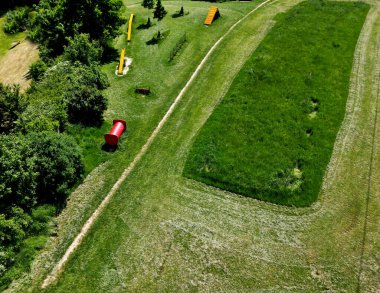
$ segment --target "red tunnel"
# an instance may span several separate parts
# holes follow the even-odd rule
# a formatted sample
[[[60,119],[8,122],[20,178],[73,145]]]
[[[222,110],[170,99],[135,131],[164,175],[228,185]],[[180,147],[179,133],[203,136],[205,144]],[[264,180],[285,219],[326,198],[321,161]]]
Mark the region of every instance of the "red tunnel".
[[[110,132],[104,135],[104,136],[106,143],[112,146],[116,146],[122,134],[126,129],[126,121],[117,119],[115,120],[113,120],[113,125],[114,124]]]

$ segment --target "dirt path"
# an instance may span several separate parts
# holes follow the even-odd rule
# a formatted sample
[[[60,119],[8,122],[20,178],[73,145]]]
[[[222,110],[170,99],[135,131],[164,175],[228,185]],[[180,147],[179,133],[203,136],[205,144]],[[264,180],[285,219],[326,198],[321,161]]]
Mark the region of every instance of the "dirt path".
[[[213,45],[197,67],[166,113],[152,133],[140,151],[128,167],[124,171],[123,173],[114,185],[110,191],[82,228],[80,232],[68,248],[63,256],[54,268],[52,272],[47,276],[42,285],[42,288],[46,288],[58,278],[70,256],[80,244],[98,217],[111,200],[113,196],[120,186],[135,167],[138,162],[139,162],[155,139],[162,128],[172,114],[177,105],[181,100],[184,94],[197,76],[211,55],[222,41],[242,22],[257,10],[269,3],[271,4],[279,0],[267,0],[260,4],[233,25],[230,28],[223,36],[218,39],[214,45]]]
[[[23,42],[14,48],[8,51],[6,55],[0,60],[0,82],[6,84],[19,84],[22,91],[26,90],[30,84],[30,80],[27,79],[26,76],[29,69],[30,65],[38,59],[38,52],[37,45],[32,43],[28,40],[24,40]]]

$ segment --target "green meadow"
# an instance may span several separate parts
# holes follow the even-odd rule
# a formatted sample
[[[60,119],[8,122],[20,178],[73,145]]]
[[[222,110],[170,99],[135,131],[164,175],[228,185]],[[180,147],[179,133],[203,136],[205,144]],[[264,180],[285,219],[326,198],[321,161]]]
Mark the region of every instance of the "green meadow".
[[[318,198],[326,167],[330,159],[337,134],[344,116],[349,87],[349,82],[355,46],[369,8],[365,3],[343,2],[305,1],[285,14],[277,15],[277,23],[242,69],[232,84],[228,92],[199,133],[189,154],[184,171],[185,176],[225,190],[277,204],[300,207],[309,206]]]

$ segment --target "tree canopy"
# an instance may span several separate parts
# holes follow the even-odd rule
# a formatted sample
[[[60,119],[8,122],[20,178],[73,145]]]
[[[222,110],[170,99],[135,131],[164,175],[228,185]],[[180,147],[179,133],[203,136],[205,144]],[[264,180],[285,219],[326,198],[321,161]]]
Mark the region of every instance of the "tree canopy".
[[[111,39],[117,36],[120,25],[125,21],[121,15],[120,10],[123,4],[121,0],[88,0],[84,1],[68,0],[41,0],[37,8],[37,13],[32,25],[31,37],[46,47],[50,56],[56,56],[62,53],[64,45],[68,44],[68,38],[72,38],[75,34],[83,33],[88,34],[91,40],[98,40],[103,47]]]
[[[0,83],[0,133],[9,133],[15,128],[18,117],[24,109],[26,105],[26,103],[23,95],[21,94],[18,86],[5,86]]]

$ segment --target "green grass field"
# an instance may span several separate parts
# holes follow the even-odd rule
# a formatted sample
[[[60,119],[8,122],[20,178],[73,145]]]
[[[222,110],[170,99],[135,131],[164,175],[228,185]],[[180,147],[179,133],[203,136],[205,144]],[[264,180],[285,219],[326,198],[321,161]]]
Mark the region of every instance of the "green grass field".
[[[210,117],[198,135],[187,161],[184,172],[184,176],[230,191],[274,203],[300,207],[308,206],[317,199],[326,167],[330,159],[336,136],[344,116],[353,56],[358,37],[370,6],[363,3],[347,3],[308,1],[296,7],[285,15],[279,15],[276,25],[240,72],[223,100]]]
[[[171,17],[180,9],[180,1],[165,1],[164,5],[168,13],[161,25],[161,31],[166,37],[157,45],[146,45],[157,33],[157,22],[153,20],[153,26],[148,29],[137,29],[147,21],[147,11],[140,4],[133,1],[124,1],[127,6],[125,16],[129,18],[130,12],[135,14],[131,43],[128,44],[124,34],[115,40],[115,46],[120,52],[121,48],[126,48],[126,56],[132,58],[133,62],[127,75],[123,77],[117,77],[114,72],[118,61],[118,57],[111,63],[104,66],[103,70],[108,76],[112,86],[104,92],[109,101],[108,110],[105,115],[105,122],[101,128],[85,128],[73,125],[69,127],[68,132],[76,138],[79,145],[83,148],[87,174],[101,163],[115,158],[114,163],[122,165],[131,158],[129,154],[134,154],[140,147],[186,82],[192,72],[214,42],[240,17],[262,1],[253,1],[249,3],[221,3],[219,7],[223,16],[210,27],[203,26],[204,19],[208,12],[209,4],[202,2],[185,1],[185,10],[190,13],[182,17],[175,18]],[[104,142],[103,134],[109,131],[114,118],[126,119],[128,126],[128,132],[124,134],[117,153],[108,153],[101,149]],[[173,61],[169,62],[170,53],[185,32],[187,36],[187,40]],[[135,93],[137,87],[151,88],[152,94],[146,97]],[[122,27],[122,31],[127,31],[127,23]]]
[[[236,195],[183,177],[182,172],[194,139],[214,109],[226,94],[234,78],[272,26],[275,15],[289,9],[301,1],[295,0],[280,0],[255,12],[233,31],[211,56],[146,154],[123,183],[69,261],[56,281],[45,292],[272,292],[321,292],[326,291],[377,292],[379,287],[377,267],[380,211],[379,193],[380,163],[377,149],[380,144],[379,121],[375,118],[378,106],[380,22],[380,7],[377,1],[371,0],[372,7],[360,37],[354,60],[346,116],[338,136],[320,199],[317,204],[309,208],[294,208],[273,205]],[[95,168],[71,196],[66,208],[57,219],[57,235],[50,238],[48,244],[34,261],[31,273],[13,283],[10,292],[41,292],[41,283],[59,260],[88,217],[108,192],[141,146],[173,97],[157,95],[146,98],[123,93],[128,87],[129,77],[118,79],[109,72],[113,86],[109,89],[110,107],[105,121],[110,124],[113,114],[130,113],[130,132],[125,135],[118,151],[109,155],[108,161]],[[82,140],[95,152],[87,158],[96,166],[97,147],[101,148],[102,138],[97,138],[93,129],[94,142]],[[159,77],[140,68],[133,67],[143,76],[155,77],[165,84],[166,74]],[[182,51],[175,62],[184,61],[191,58]],[[127,6],[127,11],[139,10],[141,6]],[[258,3],[226,3],[230,5],[254,5]],[[129,110],[126,104],[134,109],[144,109],[142,113]],[[205,5],[204,13],[208,4],[193,2],[188,5]],[[149,110],[157,99],[156,110]],[[364,222],[368,217],[368,225],[364,228]],[[109,65],[110,70],[114,70],[115,64]],[[368,234],[363,242],[363,231]],[[367,190],[371,195],[367,201]]]

